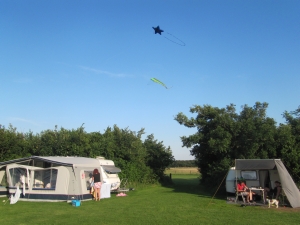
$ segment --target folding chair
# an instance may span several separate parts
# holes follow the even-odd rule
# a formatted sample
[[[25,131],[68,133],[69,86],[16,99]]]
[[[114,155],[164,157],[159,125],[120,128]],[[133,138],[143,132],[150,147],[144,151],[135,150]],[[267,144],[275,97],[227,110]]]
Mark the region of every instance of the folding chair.
[[[245,195],[244,196],[243,192],[238,192],[236,189],[236,194],[235,203],[237,203],[239,197],[242,197],[243,203],[246,204]]]
[[[128,179],[127,178],[123,178],[120,183],[120,188],[119,186],[118,192],[125,192],[130,190],[127,188]]]

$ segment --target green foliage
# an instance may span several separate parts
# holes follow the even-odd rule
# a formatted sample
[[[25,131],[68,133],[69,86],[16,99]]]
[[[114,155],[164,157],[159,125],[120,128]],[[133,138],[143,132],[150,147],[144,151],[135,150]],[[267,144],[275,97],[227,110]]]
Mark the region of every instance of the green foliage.
[[[230,141],[236,139],[237,134],[236,120],[237,116],[233,104],[221,109],[207,105],[202,106],[195,106],[190,109],[191,112],[197,114],[196,118],[189,119],[181,113],[176,116],[175,120],[188,127],[196,127],[198,132],[188,137],[181,137],[184,146],[188,147],[192,147],[191,153],[195,158],[198,166],[202,175],[202,181],[208,184],[217,184],[220,176],[231,164],[230,159],[232,152],[233,143]]]
[[[165,169],[169,167],[174,161],[174,158],[171,151],[170,147],[166,148],[164,147],[163,142],[159,142],[155,140],[153,135],[152,134],[146,137],[148,138],[143,142],[147,152],[147,156],[146,165],[149,166],[160,179],[163,179]]]
[[[277,135],[278,148],[282,151],[278,151],[278,155],[282,158],[286,166],[289,171],[293,175],[295,182],[300,182],[300,163],[299,165],[300,157],[300,105],[296,110],[289,113],[285,111],[283,115],[286,120],[287,124],[280,124]]]
[[[238,126],[238,134],[235,147],[236,151],[236,155],[233,156],[236,158],[272,158],[276,152],[276,143],[274,137],[276,133],[276,124],[275,120],[266,116],[267,103],[261,103],[257,102],[254,107],[244,106],[236,122]]]
[[[123,170],[121,174],[121,178],[126,178],[131,182],[136,182],[142,184],[156,183],[158,181],[157,176],[158,175],[154,174],[150,167],[148,167],[144,164],[137,162],[127,162],[122,165]]]
[[[18,130],[11,125],[9,125],[8,129],[5,129],[5,127],[0,125],[0,160],[3,161],[21,157],[27,153],[23,151],[26,143],[25,144],[24,138],[25,138],[23,134],[16,131]]]
[[[178,123],[187,127],[193,127],[197,129],[196,133],[187,137],[186,136],[180,137],[184,146],[190,148],[191,155],[195,156],[196,161],[202,175],[202,182],[207,184],[216,185],[220,183],[227,172],[229,167],[233,166],[234,159],[281,158],[288,167],[292,168],[290,172],[295,176],[299,178],[300,170],[299,162],[300,156],[300,108],[291,113],[284,112],[284,116],[289,124],[276,127],[275,120],[266,116],[266,111],[269,104],[257,102],[251,107],[244,105],[240,113],[236,113],[235,105],[231,104],[224,108],[213,107],[209,105],[199,106],[195,106],[190,109],[190,113],[196,113],[195,118],[189,118],[180,112],[175,118]]]
[[[131,182],[136,182],[144,184],[151,183],[155,183],[162,177],[162,171],[170,165],[174,159],[170,147],[166,148],[162,142],[157,142],[151,134],[144,142],[140,139],[144,133],[144,128],[136,133],[127,129],[121,129],[114,125],[113,128],[109,127],[103,133],[97,132],[87,133],[84,129],[83,125],[77,129],[67,130],[63,128],[58,129],[56,125],[54,130],[45,130],[38,134],[33,134],[32,132],[24,133],[19,133],[11,125],[7,128],[0,126],[0,161],[5,161],[18,158],[26,157],[31,155],[42,156],[73,156],[90,157],[103,156],[114,161],[116,165],[121,168],[122,172],[120,176],[126,178]]]

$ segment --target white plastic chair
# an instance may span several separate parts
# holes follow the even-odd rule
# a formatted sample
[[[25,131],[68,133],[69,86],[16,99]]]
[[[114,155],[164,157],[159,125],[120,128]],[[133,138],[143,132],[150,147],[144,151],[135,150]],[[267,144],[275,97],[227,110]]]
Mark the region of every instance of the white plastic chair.
[[[243,192],[238,192],[236,189],[236,194],[235,203],[237,203],[239,197],[242,197],[243,203],[246,204],[245,195],[244,196]]]
[[[118,192],[125,192],[130,190],[127,188],[128,179],[127,178],[123,178],[120,183],[120,188],[119,186]]]

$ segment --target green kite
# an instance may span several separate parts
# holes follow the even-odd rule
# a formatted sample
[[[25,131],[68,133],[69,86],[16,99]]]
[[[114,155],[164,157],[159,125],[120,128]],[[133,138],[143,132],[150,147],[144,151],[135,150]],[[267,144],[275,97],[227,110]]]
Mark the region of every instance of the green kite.
[[[167,89],[169,89],[164,83],[159,80],[155,78],[151,78],[152,81],[157,83],[163,86]]]

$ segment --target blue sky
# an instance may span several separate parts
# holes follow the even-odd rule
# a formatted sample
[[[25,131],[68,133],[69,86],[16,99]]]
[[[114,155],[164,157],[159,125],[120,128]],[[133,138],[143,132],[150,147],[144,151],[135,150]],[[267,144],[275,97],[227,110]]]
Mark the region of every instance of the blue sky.
[[[1,101],[0,124],[7,127],[10,123],[21,132],[40,132],[47,129],[54,129],[55,125],[69,129],[76,129],[84,123],[85,131],[90,132],[99,131],[103,133],[106,128],[115,124],[120,128],[127,128],[135,132],[145,127],[146,135],[154,134],[155,138],[171,148],[176,159],[181,160],[193,159],[187,148],[182,148],[180,136],[194,134],[196,130],[181,126],[173,119],[180,111],[190,117],[189,109],[194,105],[202,105],[207,104],[221,108],[233,102],[239,111],[241,106],[245,104],[252,106],[258,101],[270,103],[267,114],[279,123],[283,123],[282,112],[295,110],[299,106],[300,85],[300,1],[284,0],[225,0],[193,0],[132,0],[88,1],[60,0],[43,1],[0,0],[0,97]],[[153,76],[172,88],[168,90],[150,80]],[[163,31],[162,35],[154,34],[152,27],[159,25]],[[187,45],[181,46],[166,39],[182,40]]]

